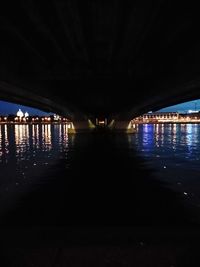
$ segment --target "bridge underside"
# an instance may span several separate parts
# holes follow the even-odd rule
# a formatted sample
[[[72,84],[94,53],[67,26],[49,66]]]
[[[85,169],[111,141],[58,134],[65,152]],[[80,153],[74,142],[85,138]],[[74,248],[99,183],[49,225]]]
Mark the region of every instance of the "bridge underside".
[[[200,56],[199,19],[198,8],[189,4],[174,5],[174,1],[158,1],[153,4],[148,1],[95,1],[73,1],[51,0],[48,5],[31,0],[13,3],[9,0],[0,4],[1,37],[0,46],[1,55],[0,68],[0,98],[11,101],[66,115],[74,121],[94,120],[101,117],[117,121],[127,121],[142,113],[193,99],[200,98],[199,76],[200,70]]]

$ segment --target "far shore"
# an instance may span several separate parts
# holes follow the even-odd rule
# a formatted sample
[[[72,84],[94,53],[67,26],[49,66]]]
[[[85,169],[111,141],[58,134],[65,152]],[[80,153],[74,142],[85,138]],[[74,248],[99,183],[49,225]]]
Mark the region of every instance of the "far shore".
[[[182,122],[179,121],[175,122],[171,122],[167,121],[169,122],[133,122],[133,124],[200,124],[200,121],[189,121],[185,122],[181,121]]]
[[[45,121],[41,122],[10,122],[6,121],[8,122],[0,122],[0,124],[7,124],[16,125],[20,125],[35,124],[33,125],[42,124],[69,124],[69,122],[48,122],[50,121],[46,122]]]

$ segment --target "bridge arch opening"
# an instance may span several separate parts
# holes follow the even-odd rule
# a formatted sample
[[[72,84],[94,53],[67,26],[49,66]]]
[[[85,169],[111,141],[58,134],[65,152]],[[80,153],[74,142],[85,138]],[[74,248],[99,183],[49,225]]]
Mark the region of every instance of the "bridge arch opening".
[[[66,124],[69,131],[74,128],[72,121],[68,118],[65,116],[61,116],[57,114],[50,112],[43,111],[39,109],[34,108],[18,104],[0,100],[0,124],[41,124],[60,123],[64,123]]]
[[[164,108],[154,112],[152,111],[147,112],[139,116],[132,119],[132,122],[136,124],[145,123],[195,123],[199,123],[200,121],[200,99],[196,99],[196,100],[184,102],[184,103],[179,104],[167,107]]]

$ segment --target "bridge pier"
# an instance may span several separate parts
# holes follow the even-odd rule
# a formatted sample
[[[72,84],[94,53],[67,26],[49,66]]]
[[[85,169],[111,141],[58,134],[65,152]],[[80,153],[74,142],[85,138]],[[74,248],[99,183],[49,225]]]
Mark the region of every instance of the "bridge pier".
[[[70,127],[68,128],[68,132],[69,134],[73,134],[82,132],[86,132],[91,131],[96,127],[89,118],[88,120],[76,120],[72,122]]]
[[[135,124],[132,123],[132,121],[126,120],[112,120],[108,126],[111,130],[118,132],[131,133],[135,133],[136,131]]]
[[[109,129],[114,132],[131,133],[135,133],[136,131],[135,125],[132,121],[126,120],[112,120],[109,124],[104,126],[105,128]],[[73,121],[68,129],[68,133],[71,134],[86,132],[92,131],[93,130],[97,127],[99,127],[99,126],[94,124],[91,120],[87,119],[89,120],[82,120],[78,121],[78,120]]]

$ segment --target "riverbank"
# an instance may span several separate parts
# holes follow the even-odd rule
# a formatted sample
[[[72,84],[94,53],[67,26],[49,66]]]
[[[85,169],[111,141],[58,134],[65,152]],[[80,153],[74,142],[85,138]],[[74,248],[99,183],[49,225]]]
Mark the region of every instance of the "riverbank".
[[[137,125],[138,123],[138,125],[145,124],[200,124],[200,121],[172,121],[174,122],[170,121],[164,121],[160,122],[156,121],[146,122],[134,122],[133,120],[133,123]]]

